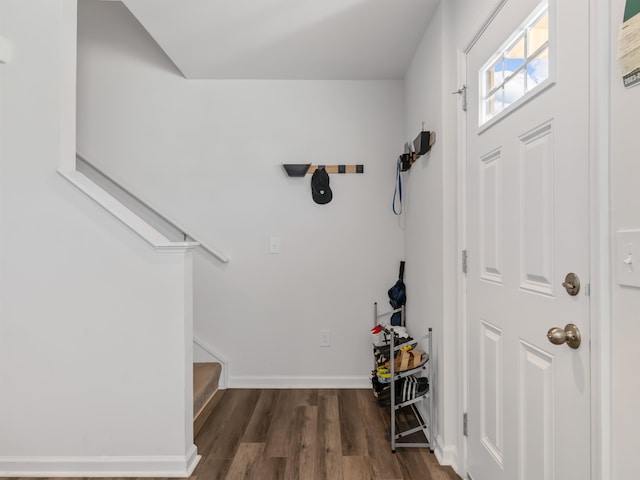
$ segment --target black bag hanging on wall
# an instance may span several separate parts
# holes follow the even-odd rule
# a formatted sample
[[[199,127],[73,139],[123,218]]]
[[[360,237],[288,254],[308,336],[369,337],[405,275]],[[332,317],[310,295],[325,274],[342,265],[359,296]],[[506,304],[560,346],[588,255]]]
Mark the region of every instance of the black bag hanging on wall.
[[[405,262],[400,261],[399,277],[398,281],[388,290],[388,295],[390,299],[390,304],[393,309],[397,309],[406,304],[406,287],[403,281],[404,274]],[[392,326],[402,326],[402,317],[401,312],[396,312],[391,317],[390,322]]]

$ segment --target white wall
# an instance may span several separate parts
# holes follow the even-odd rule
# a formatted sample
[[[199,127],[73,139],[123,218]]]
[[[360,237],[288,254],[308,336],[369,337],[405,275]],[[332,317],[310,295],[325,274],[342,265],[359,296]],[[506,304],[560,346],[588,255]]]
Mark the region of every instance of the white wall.
[[[408,172],[403,173],[405,201],[404,209],[405,223],[405,233],[407,301],[407,323],[412,330],[434,328],[434,350],[432,359],[435,371],[434,386],[436,390],[435,405],[438,415],[435,423],[441,439],[444,428],[444,387],[446,380],[443,375],[442,343],[443,335],[443,264],[442,260],[443,190],[442,116],[442,79],[438,70],[430,67],[442,65],[442,43],[441,34],[442,8],[439,7],[416,54],[405,79],[405,139],[411,143],[421,130],[423,121],[427,130],[436,132],[437,141],[430,153],[416,161]]]
[[[482,25],[489,16],[491,10],[502,0],[454,0],[454,11],[455,25],[454,29],[456,41],[456,45],[459,49],[464,50]]]
[[[420,158],[404,176],[406,184],[405,241],[407,268],[407,323],[423,329],[431,326],[434,331],[434,365],[436,369],[437,445],[436,451],[441,461],[455,465],[458,460],[459,409],[458,344],[457,279],[458,275],[457,202],[457,152],[456,139],[457,97],[449,94],[456,89],[456,55],[454,39],[453,6],[450,2],[441,2],[417,51],[405,79],[405,103],[406,121],[405,138],[412,143],[424,124],[425,130],[436,131],[436,143],[428,154]]]
[[[79,7],[79,64],[78,149],[139,196],[185,226],[204,241],[232,258],[226,266],[202,253],[195,256],[195,331],[197,336],[230,360],[230,385],[365,385],[371,368],[369,339],[374,301],[387,303],[386,291],[395,281],[399,260],[403,257],[402,228],[391,211],[396,159],[403,145],[403,85],[401,81],[235,81],[185,80],[123,5],[113,2],[82,2]],[[332,175],[333,202],[323,207],[311,201],[310,178],[287,178],[281,163],[365,164],[365,175]],[[268,255],[268,237],[281,237],[282,254]],[[331,330],[331,348],[319,348],[319,330]]]
[[[640,428],[640,416],[637,405],[640,394],[640,384],[637,373],[640,356],[637,341],[640,336],[640,323],[637,318],[640,307],[640,288],[618,286],[614,275],[612,286],[612,386],[612,456],[613,480],[623,480],[638,477],[640,470],[640,458],[637,453],[638,435]],[[640,108],[640,86],[627,89],[623,86],[617,58],[617,40],[622,22],[625,0],[614,0],[611,5],[611,168],[610,176],[611,188],[611,217],[612,243],[615,256],[615,231],[623,229],[640,229],[640,163],[638,159],[639,143],[637,113]]]
[[[75,136],[73,118],[75,2],[67,0],[6,0],[0,3],[0,34],[13,44],[13,60],[0,66],[0,322],[0,476],[34,472],[81,474],[104,472],[113,474],[148,468],[163,471],[162,461],[185,472],[185,456],[192,443],[189,432],[191,406],[185,403],[190,380],[184,369],[185,359],[191,355],[190,322],[188,307],[190,266],[183,253],[160,256],[56,173],[58,165],[73,160]]]

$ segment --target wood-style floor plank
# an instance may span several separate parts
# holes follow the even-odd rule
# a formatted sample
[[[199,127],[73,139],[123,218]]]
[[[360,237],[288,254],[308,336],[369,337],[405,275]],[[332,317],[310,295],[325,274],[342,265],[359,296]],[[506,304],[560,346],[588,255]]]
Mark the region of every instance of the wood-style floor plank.
[[[420,453],[428,469],[431,473],[433,480],[459,480],[459,477],[453,471],[450,467],[444,467],[440,465],[434,455],[428,452],[428,450],[420,449]]]
[[[345,456],[343,459],[343,465],[344,479],[353,480],[369,480],[373,479],[370,462],[368,457],[352,456]]]
[[[372,392],[361,390],[358,393],[358,408],[361,412],[366,424],[367,453],[371,463],[373,479],[378,480],[402,479],[402,475],[395,457],[390,448],[390,429],[385,426],[381,408],[375,403],[371,401]]]
[[[198,416],[194,420],[194,436],[198,434],[204,424],[205,424],[211,413],[217,409],[217,406],[221,399],[223,391],[218,390],[209,401],[205,406]]]
[[[268,432],[272,422],[279,394],[279,390],[263,390],[261,393],[247,427],[242,437],[242,441],[247,443],[266,442]]]
[[[296,400],[294,402],[296,406],[317,406],[318,402],[318,389],[297,389],[288,391],[292,393]]]
[[[194,473],[189,479],[190,480],[200,479],[213,480],[226,480],[231,478],[227,475],[232,462],[232,459],[210,459],[205,462],[203,455],[203,460],[201,460]]]
[[[399,464],[403,479],[412,480],[433,480],[432,473],[428,468],[418,450],[413,448],[405,448],[403,449],[397,449],[397,453],[394,454],[398,463]]]
[[[242,479],[249,478],[249,475],[255,463],[257,463],[263,455],[265,443],[241,443],[239,446],[227,473],[227,477],[231,479]]]
[[[316,458],[316,480],[330,480],[343,478],[342,449],[340,419],[338,398],[337,393],[331,394],[320,394],[318,401],[318,424]]]
[[[396,454],[391,454],[389,440],[389,408],[380,408],[371,390],[313,389],[289,390],[239,390],[224,390],[216,394],[217,406],[196,437],[195,442],[202,459],[189,480],[286,480],[290,479],[303,480],[461,480],[451,468],[440,466],[428,449],[399,448]],[[400,417],[400,423],[412,424],[411,418]]]
[[[313,479],[315,476],[315,471],[316,465],[315,458],[318,417],[318,406],[298,406],[296,409],[296,417],[293,429],[290,436],[289,459],[285,479]]]
[[[232,404],[234,408],[227,408],[225,412],[218,416],[211,415],[202,430],[215,419],[220,423],[214,423],[216,427],[213,441],[204,463],[208,462],[215,459],[233,459],[239,446],[242,436],[251,417],[260,394],[258,390],[237,389],[239,390],[229,390],[224,393],[230,397],[228,404]]]
[[[297,400],[295,395],[286,390],[281,390],[278,394],[278,400],[273,415],[273,419],[267,434],[265,449],[265,456],[270,457],[288,457],[291,452],[289,451],[291,433],[293,430],[296,417],[295,413],[295,409],[297,405]]]
[[[296,478],[300,479],[305,478],[311,479],[315,478],[316,458],[318,419],[318,407],[316,406],[299,407],[298,415],[301,419],[299,443],[298,447],[300,451],[298,459],[298,475]]]
[[[214,398],[218,399],[218,404],[205,423],[198,434],[195,437],[194,443],[198,446],[198,450],[202,457],[201,464],[206,458],[206,454],[212,450],[212,445],[218,437],[226,416],[229,409],[233,407],[233,398],[234,400],[233,390],[223,390],[216,393]]]
[[[275,479],[279,480],[285,478],[288,464],[288,458],[280,457],[264,457],[264,456],[254,463],[252,468],[249,473],[249,478],[253,480]],[[226,480],[232,480],[230,477]]]
[[[364,425],[361,413],[358,407],[358,397],[357,390],[348,389],[342,390],[338,393],[341,431],[342,449],[343,456],[366,456],[368,452]]]

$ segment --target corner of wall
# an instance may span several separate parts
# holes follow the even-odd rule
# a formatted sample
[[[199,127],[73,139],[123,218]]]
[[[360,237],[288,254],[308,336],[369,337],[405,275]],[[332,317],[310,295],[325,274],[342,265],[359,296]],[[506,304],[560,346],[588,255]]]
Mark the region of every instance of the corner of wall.
[[[61,5],[61,61],[62,67],[61,71],[60,96],[60,168],[67,169],[75,169],[76,147],[76,87],[77,65],[77,0],[64,0]]]
[[[459,460],[458,455],[458,449],[455,445],[449,444],[445,444],[441,436],[439,434],[436,438],[435,444],[434,453],[438,461],[442,465],[447,465],[451,466],[456,473],[460,474]]]

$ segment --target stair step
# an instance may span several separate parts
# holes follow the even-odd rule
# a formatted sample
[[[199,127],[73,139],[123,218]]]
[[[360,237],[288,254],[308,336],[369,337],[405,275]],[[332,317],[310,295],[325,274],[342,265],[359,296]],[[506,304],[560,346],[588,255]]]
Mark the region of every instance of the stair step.
[[[194,426],[194,435],[195,435],[211,412],[210,401],[218,388],[222,368],[221,363],[209,362],[207,363],[193,363],[193,370]]]

